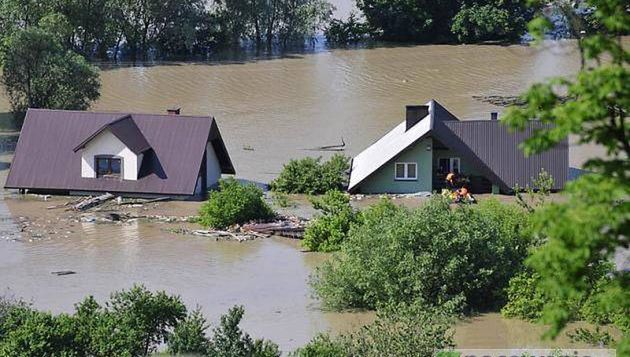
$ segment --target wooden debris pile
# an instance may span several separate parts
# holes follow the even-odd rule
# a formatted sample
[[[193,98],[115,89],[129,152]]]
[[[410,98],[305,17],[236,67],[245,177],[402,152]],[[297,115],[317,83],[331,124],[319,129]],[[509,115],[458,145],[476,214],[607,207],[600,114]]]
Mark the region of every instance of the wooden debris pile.
[[[252,232],[269,236],[279,236],[297,239],[301,239],[303,236],[307,221],[298,217],[293,216],[289,217],[281,217],[277,220],[272,222],[258,223],[249,223],[240,227],[241,231]]]

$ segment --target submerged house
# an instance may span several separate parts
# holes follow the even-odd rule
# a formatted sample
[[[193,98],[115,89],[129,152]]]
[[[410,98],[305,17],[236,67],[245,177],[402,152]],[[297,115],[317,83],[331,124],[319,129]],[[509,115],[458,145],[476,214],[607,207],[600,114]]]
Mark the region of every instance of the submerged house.
[[[568,175],[568,145],[566,141],[548,151],[525,158],[518,145],[538,129],[545,128],[545,124],[533,120],[524,131],[512,133],[498,121],[497,113],[492,113],[490,120],[469,120],[461,121],[433,99],[425,105],[407,106],[405,120],[352,159],[349,187],[349,191],[355,193],[409,193],[438,191],[444,187],[446,174],[452,172],[469,178],[469,189],[474,193],[495,192],[510,193],[517,184],[521,187],[529,186],[543,169],[554,178],[554,190],[563,189]]]
[[[217,183],[222,174],[234,174],[235,171],[215,120],[211,117],[179,115],[179,110],[171,110],[168,115],[160,115],[29,109],[15,150],[15,154],[5,186],[11,189],[27,190],[31,192],[59,194],[88,194],[104,192],[126,196],[147,197],[168,197],[180,199],[201,197]]]

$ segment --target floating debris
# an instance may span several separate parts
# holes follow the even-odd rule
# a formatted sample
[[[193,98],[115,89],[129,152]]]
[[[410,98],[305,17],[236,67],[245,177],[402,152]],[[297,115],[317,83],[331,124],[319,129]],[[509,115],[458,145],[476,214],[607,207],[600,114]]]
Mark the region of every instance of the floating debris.
[[[74,271],[66,270],[62,270],[64,271],[55,271],[51,272],[51,274],[59,276],[72,275],[77,273]]]

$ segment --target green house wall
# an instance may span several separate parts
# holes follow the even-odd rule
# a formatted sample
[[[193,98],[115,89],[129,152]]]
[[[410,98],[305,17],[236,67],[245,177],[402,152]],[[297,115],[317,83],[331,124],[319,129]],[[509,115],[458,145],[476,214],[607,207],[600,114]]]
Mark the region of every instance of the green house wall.
[[[383,193],[405,193],[428,192],[432,192],[432,173],[433,159],[432,150],[426,150],[427,146],[432,147],[432,138],[424,138],[416,143],[386,164],[367,178],[360,185],[359,192],[368,194]],[[412,181],[395,180],[395,162],[415,162],[417,165],[417,179]]]

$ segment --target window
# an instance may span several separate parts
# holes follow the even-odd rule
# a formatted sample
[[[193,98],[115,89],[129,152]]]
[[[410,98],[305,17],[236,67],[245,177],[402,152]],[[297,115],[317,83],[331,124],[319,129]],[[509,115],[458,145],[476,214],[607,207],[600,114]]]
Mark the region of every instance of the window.
[[[113,157],[95,157],[96,165],[96,169],[97,177],[108,177],[121,178],[121,159]]]
[[[395,180],[417,180],[417,163],[395,163]]]
[[[443,173],[447,173],[451,172],[456,173],[460,173],[460,159],[455,157],[456,158],[440,158],[438,162],[438,167],[440,172]]]

